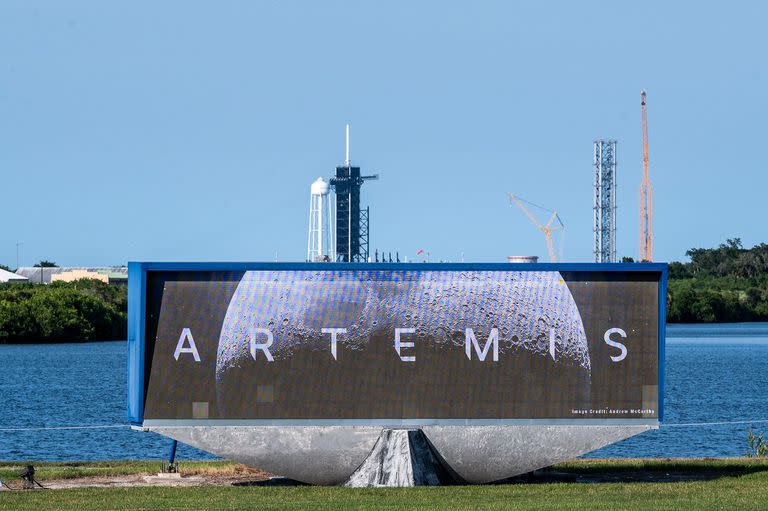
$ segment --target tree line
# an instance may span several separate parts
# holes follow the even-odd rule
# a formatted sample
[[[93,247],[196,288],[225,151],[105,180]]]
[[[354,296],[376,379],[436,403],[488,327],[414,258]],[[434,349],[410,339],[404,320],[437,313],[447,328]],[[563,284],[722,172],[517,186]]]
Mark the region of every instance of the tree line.
[[[115,286],[93,279],[82,279],[72,282],[53,282],[48,285],[22,283],[0,284],[0,343],[17,342],[48,342],[69,341],[120,340],[126,338],[127,324],[127,286]]]
[[[691,259],[688,263],[672,262],[669,267],[668,304],[667,321],[684,323],[715,322],[768,321],[768,244],[762,243],[751,248],[744,248],[739,238],[733,238],[715,248],[692,248],[685,253]]]
[[[73,282],[56,282],[46,285],[24,283],[0,284],[0,343],[108,340],[125,339],[127,327],[127,286],[113,286],[94,279],[83,279]],[[763,243],[748,249],[743,247],[740,239],[734,238],[714,248],[693,248],[685,252],[691,262],[670,262],[667,304],[667,321],[673,323],[768,321],[768,244]]]

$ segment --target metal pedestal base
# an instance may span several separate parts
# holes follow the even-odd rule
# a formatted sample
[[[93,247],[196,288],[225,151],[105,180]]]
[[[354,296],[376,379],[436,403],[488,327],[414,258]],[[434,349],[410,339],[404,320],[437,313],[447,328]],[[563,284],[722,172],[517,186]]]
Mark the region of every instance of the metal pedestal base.
[[[459,478],[447,466],[420,429],[383,429],[371,452],[361,465],[343,485],[350,487],[383,487],[438,486],[459,482]]]

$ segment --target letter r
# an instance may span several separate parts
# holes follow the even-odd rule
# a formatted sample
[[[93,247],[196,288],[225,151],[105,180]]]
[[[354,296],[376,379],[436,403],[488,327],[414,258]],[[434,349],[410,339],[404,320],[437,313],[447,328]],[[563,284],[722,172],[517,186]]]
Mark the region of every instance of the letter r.
[[[254,360],[256,359],[256,353],[257,349],[261,350],[266,357],[268,362],[273,362],[274,358],[269,350],[273,343],[273,333],[267,328],[256,327],[251,331],[250,342],[250,353]],[[268,340],[264,343],[257,343],[256,338],[258,334],[266,334]]]

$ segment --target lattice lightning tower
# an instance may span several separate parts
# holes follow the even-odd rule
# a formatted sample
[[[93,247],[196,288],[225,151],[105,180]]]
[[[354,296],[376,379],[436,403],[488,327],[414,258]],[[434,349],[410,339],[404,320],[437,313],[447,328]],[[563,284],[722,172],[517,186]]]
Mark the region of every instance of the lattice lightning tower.
[[[594,244],[594,254],[595,262],[616,262],[616,148],[617,142],[613,140],[595,140],[594,145]]]

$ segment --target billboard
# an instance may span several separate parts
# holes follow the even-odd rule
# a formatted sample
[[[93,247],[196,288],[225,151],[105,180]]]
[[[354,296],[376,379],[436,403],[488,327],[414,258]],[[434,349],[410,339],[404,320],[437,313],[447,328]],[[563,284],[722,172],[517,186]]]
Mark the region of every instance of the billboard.
[[[134,266],[129,323],[134,331],[131,361],[129,408],[133,420],[213,420],[303,424],[366,423],[420,424],[435,423],[502,423],[524,420],[643,419],[652,421],[660,418],[660,361],[663,351],[665,265],[287,264],[200,265]]]

